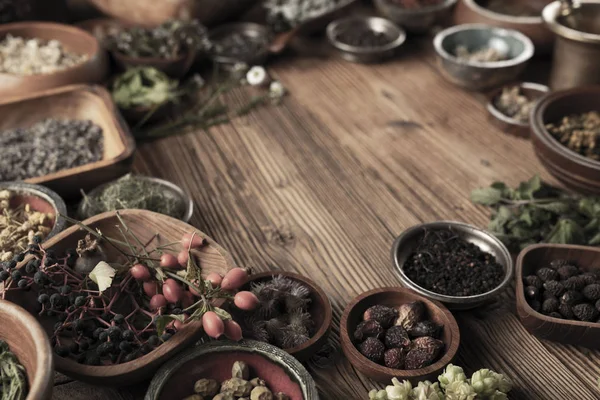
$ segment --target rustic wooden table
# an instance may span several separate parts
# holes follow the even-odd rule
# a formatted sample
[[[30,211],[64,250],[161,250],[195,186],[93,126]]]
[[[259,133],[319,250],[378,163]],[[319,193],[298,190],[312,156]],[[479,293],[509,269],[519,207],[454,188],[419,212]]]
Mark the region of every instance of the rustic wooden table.
[[[393,239],[406,228],[425,221],[457,220],[485,227],[488,221],[488,211],[469,202],[469,191],[499,179],[513,185],[538,173],[547,178],[528,141],[504,135],[488,123],[482,96],[465,92],[445,81],[437,72],[430,40],[410,41],[399,58],[383,65],[361,66],[325,56],[309,42],[310,56],[291,55],[275,62],[271,68],[291,92],[280,107],[264,107],[228,125],[140,145],[134,168],[138,172],[168,179],[185,188],[193,197],[196,211],[191,222],[230,251],[238,265],[262,271],[281,269],[310,276],[329,294],[334,311],[332,340],[339,345],[339,319],[346,304],[362,292],[378,287],[399,285],[389,256]],[[510,399],[583,400],[600,398],[597,382],[600,372],[600,352],[538,340],[525,331],[516,317],[513,285],[495,305],[474,311],[455,313],[463,337],[456,362],[471,372],[485,366],[508,375],[516,385]],[[341,356],[333,366],[322,369],[310,367],[324,400],[367,399],[369,389],[381,386],[362,376]],[[58,375],[53,399],[142,399],[146,385],[120,389],[96,388]]]

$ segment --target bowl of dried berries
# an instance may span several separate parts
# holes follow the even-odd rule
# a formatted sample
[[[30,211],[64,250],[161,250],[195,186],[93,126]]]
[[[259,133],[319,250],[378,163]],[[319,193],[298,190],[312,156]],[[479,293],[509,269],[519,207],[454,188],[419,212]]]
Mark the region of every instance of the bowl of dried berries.
[[[281,349],[262,342],[244,340],[237,343],[220,341],[205,343],[175,358],[161,368],[150,384],[145,400],[187,399],[192,400],[210,399],[217,400],[247,399],[254,400],[317,400],[318,396],[315,382],[300,362]]]
[[[420,380],[429,379],[434,380],[447,364],[452,361],[459,347],[460,333],[456,321],[448,309],[438,302],[426,298],[409,289],[403,288],[390,287],[371,290],[357,297],[346,307],[340,322],[340,333],[343,352],[355,368],[370,378],[383,382],[388,381],[393,377],[406,379],[415,384]]]
[[[443,303],[451,309],[469,309],[491,302],[507,288],[513,276],[513,264],[510,252],[500,240],[488,232],[473,226],[458,222],[440,221],[417,225],[403,232],[395,241],[392,250],[392,261],[403,285],[426,297]]]
[[[504,29],[482,24],[465,24],[448,28],[438,33],[434,39],[434,45],[437,55],[438,66],[442,75],[451,82],[457,85],[470,90],[483,90],[492,88],[515,80],[524,69],[534,53],[534,46],[529,38],[516,30]]]
[[[600,320],[600,248],[575,245],[540,244],[527,247],[517,256],[516,289],[517,311],[522,324],[529,332],[543,339],[592,348],[599,348]]]
[[[242,288],[255,294],[259,302],[256,308],[251,311],[233,310],[232,314],[240,324],[245,338],[266,342],[281,348],[301,361],[306,361],[323,347],[327,341],[331,326],[332,316],[332,309],[328,298],[324,291],[311,280],[295,273],[280,271],[270,271],[251,275],[247,284]]]
[[[374,0],[375,5],[380,14],[399,24],[409,32],[414,33],[425,33],[436,25],[443,23],[451,14],[454,5],[456,4],[457,0]]]
[[[582,193],[600,193],[600,147],[596,139],[600,131],[600,86],[590,86],[553,92],[539,101],[534,108],[531,123],[531,137],[537,157],[548,171],[556,178],[570,188]]]

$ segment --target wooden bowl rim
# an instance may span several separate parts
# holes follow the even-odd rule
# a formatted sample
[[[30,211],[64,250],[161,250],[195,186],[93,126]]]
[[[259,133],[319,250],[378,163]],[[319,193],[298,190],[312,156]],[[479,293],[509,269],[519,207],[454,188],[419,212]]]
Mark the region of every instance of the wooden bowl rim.
[[[526,300],[524,295],[523,274],[523,262],[525,257],[530,253],[536,250],[546,248],[552,248],[572,250],[587,252],[600,253],[600,248],[580,245],[556,244],[550,244],[542,243],[528,246],[520,252],[517,259],[516,278],[516,289],[517,307],[523,311],[541,321],[567,326],[600,328],[600,324],[591,322],[555,318],[539,313],[533,309]],[[518,316],[522,319],[521,312]]]
[[[85,54],[89,57],[79,64],[47,74],[19,75],[0,72],[0,79],[17,79],[36,80],[40,81],[50,78],[54,79],[57,76],[73,74],[73,71],[80,70],[85,68],[96,59],[97,59],[104,50],[94,35],[83,29],[76,26],[52,22],[29,21],[17,22],[0,25],[0,37],[13,32],[11,31],[29,28],[44,29],[50,31],[63,31],[67,33],[85,38],[88,43],[86,47],[89,49]],[[36,93],[40,95],[46,92]],[[18,100],[24,98],[19,96]]]
[[[382,287],[365,292],[353,299],[346,307],[340,321],[340,338],[342,342],[346,341],[351,345],[347,346],[343,346],[343,351],[351,353],[354,358],[358,357],[364,361],[365,367],[375,371],[380,374],[405,378],[416,378],[434,373],[439,370],[452,361],[458,350],[460,342],[460,330],[456,320],[450,311],[441,303],[421,295],[411,289],[395,287]],[[451,342],[446,344],[447,349],[443,356],[434,363],[424,368],[411,370],[405,370],[389,368],[374,362],[368,359],[359,352],[349,334],[347,325],[349,316],[353,309],[366,298],[383,293],[393,293],[408,294],[417,300],[421,301],[442,312],[445,317],[449,322],[449,326],[444,326],[444,329],[448,329],[451,333]],[[353,357],[347,357],[352,364],[353,364]]]
[[[37,368],[30,373],[34,380],[29,382],[28,393],[25,399],[36,398],[43,398],[47,389],[52,387],[54,378],[53,352],[47,335],[40,324],[34,316],[18,305],[9,301],[0,299],[0,314],[4,313],[13,315],[18,322],[30,332],[35,344]]]
[[[540,16],[514,16],[506,14],[502,14],[497,12],[492,11],[478,4],[476,0],[461,0],[465,5],[474,12],[484,17],[492,20],[514,24],[529,25],[543,25],[544,23],[543,19],[540,12]]]
[[[500,121],[509,125],[520,128],[529,129],[530,123],[524,123],[519,121],[504,114],[495,106],[494,102],[504,89],[504,88],[517,86],[521,89],[525,89],[535,91],[539,95],[533,100],[539,101],[544,95],[550,91],[549,87],[545,85],[532,82],[517,82],[506,84],[492,91],[488,98],[488,102],[486,107],[491,116]]]
[[[295,280],[299,281],[310,288],[314,295],[318,297],[324,304],[324,314],[325,314],[323,322],[319,328],[309,340],[302,345],[287,349],[282,349],[292,355],[299,353],[314,345],[317,342],[330,330],[333,316],[331,304],[327,295],[324,290],[319,287],[315,282],[297,273],[277,270],[275,271],[268,271],[250,275],[247,284],[251,284],[253,281],[265,278],[273,277],[279,275]]]
[[[170,339],[149,353],[132,361],[115,365],[93,366],[80,364],[75,361],[61,357],[55,357],[56,368],[67,375],[71,374],[84,375],[90,378],[101,378],[105,379],[122,375],[142,368],[158,358],[167,357],[166,355],[179,347],[181,341],[176,338],[184,338],[182,334],[187,333],[186,337],[195,335],[202,330],[202,321],[195,321],[185,326]],[[162,219],[173,222],[178,225],[185,225],[195,231],[208,240],[208,245],[216,249],[223,258],[230,269],[235,267],[235,263],[230,253],[218,244],[209,236],[195,227],[177,219],[161,214],[146,210],[127,209],[118,211],[123,218],[130,216],[143,217],[150,220]],[[80,230],[79,226],[73,225],[46,242],[43,247],[48,248],[55,245],[68,236]],[[81,222],[88,225],[110,218],[115,218],[116,211],[110,211],[91,217]],[[19,264],[19,268],[25,265],[33,256],[29,255]],[[161,347],[163,351],[159,354],[156,353]]]

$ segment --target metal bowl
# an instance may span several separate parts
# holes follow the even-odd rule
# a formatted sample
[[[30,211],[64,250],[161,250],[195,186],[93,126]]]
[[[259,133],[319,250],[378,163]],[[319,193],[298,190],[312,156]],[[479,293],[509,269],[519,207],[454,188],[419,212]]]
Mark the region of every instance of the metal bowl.
[[[52,211],[56,218],[52,229],[46,237],[44,241],[54,236],[65,229],[66,221],[64,218],[58,218],[59,214],[63,215],[67,215],[67,210],[65,202],[57,193],[46,187],[41,185],[25,183],[26,182],[0,182],[0,190],[9,190],[21,196],[19,202],[29,204],[34,210],[47,213]]]
[[[394,55],[395,51],[406,41],[406,34],[404,30],[391,21],[380,17],[370,17],[356,16],[339,19],[330,23],[327,28],[327,37],[332,46],[338,50],[343,58],[349,61],[356,62],[369,63],[381,61]],[[387,36],[390,41],[386,44],[382,46],[370,47],[366,47],[350,45],[338,40],[340,33],[349,29],[356,29],[360,25],[377,33],[381,33]]]
[[[509,284],[512,278],[514,269],[511,254],[500,240],[488,232],[468,224],[450,221],[439,221],[417,225],[403,232],[395,241],[392,248],[392,261],[403,286],[407,287],[424,296],[444,303],[448,308],[457,310],[474,308],[484,304],[501,294]],[[494,289],[482,294],[471,296],[452,296],[439,294],[425,289],[410,280],[403,271],[403,266],[407,259],[414,250],[417,241],[422,235],[425,230],[440,230],[450,228],[463,239],[478,246],[481,250],[493,255],[498,263],[504,267],[505,276],[501,283]]]
[[[441,24],[444,20],[450,16],[453,7],[458,0],[446,0],[441,3],[436,5],[412,9],[406,9],[389,0],[373,0],[377,9],[381,14],[404,27],[408,32],[415,33],[424,33],[428,31],[437,24]]]
[[[247,363],[252,371],[267,382],[271,389],[289,394],[292,400],[319,400],[318,394],[314,380],[301,363],[283,350],[271,345],[261,342],[249,340],[244,340],[240,342],[216,341],[206,343],[177,356],[164,365],[157,373],[151,382],[144,400],[163,400],[175,398],[183,398],[192,394],[195,381],[203,377],[215,379],[222,381],[231,377],[231,368],[234,361],[243,361]],[[293,393],[285,388],[293,388]],[[264,372],[261,377],[260,371]]]
[[[163,185],[166,193],[181,200],[185,205],[185,210],[183,214],[179,219],[187,223],[191,219],[193,212],[193,202],[190,196],[186,193],[180,187],[169,181],[153,177],[137,176],[137,178],[141,178]],[[77,212],[79,217],[82,219],[86,219],[94,216],[88,205],[85,198],[79,203]],[[88,193],[87,196],[93,196],[104,190],[109,185],[110,185],[116,181],[112,181],[97,187]]]
[[[213,61],[226,67],[232,67],[238,63],[244,63],[250,66],[264,64],[269,54],[269,46],[272,40],[272,34],[267,26],[255,23],[247,22],[242,23],[234,23],[219,26],[209,32],[209,40],[212,42],[222,38],[236,33],[258,39],[263,41],[264,45],[262,49],[246,58],[238,58],[225,55],[221,55],[215,52],[214,49],[209,51],[209,55]]]
[[[443,76],[453,83],[470,90],[483,90],[495,87],[515,80],[524,69],[534,53],[534,45],[528,37],[515,30],[498,28],[483,24],[464,24],[445,29],[436,35],[434,39],[434,45],[437,55],[439,68]],[[454,56],[457,46],[463,45],[470,49],[475,49],[486,47],[491,39],[500,40],[508,46],[508,53],[509,59],[501,61],[487,62],[481,62],[462,60]]]

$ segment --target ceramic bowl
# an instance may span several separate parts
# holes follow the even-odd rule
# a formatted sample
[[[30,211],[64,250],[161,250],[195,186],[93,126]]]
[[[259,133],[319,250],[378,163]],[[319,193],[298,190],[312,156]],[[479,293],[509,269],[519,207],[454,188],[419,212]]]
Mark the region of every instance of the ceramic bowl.
[[[478,24],[466,24],[448,28],[435,35],[434,44],[437,55],[439,70],[446,79],[457,85],[470,90],[483,90],[492,88],[515,80],[524,69],[534,53],[534,46],[529,38],[515,30],[496,28],[488,25]],[[492,40],[507,46],[509,60],[490,62],[481,62],[462,60],[455,56],[456,48],[460,46],[466,46],[470,51],[489,46]]]
[[[25,400],[51,400],[54,381],[53,352],[46,334],[34,317],[22,308],[8,301],[0,300],[0,340],[6,342],[19,361],[25,368],[28,381],[28,393]]]
[[[402,7],[390,0],[374,0],[375,6],[379,13],[395,22],[411,33],[425,33],[435,26],[440,24],[451,15],[452,9],[458,0],[443,0],[440,4],[413,9],[409,9]]]
[[[592,111],[600,111],[600,86],[585,87],[554,92],[547,95],[538,102],[533,111],[531,125],[531,136],[536,155],[543,165],[551,174],[565,185],[574,190],[586,193],[600,193],[600,161],[593,160],[577,153],[564,146],[549,133],[545,127],[546,124],[559,121],[565,116]]]
[[[327,341],[331,329],[332,315],[332,310],[330,302],[325,292],[311,280],[298,274],[282,271],[271,271],[251,275],[248,282],[245,286],[246,291],[251,288],[252,283],[257,283],[269,281],[275,276],[282,276],[301,283],[310,289],[311,293],[311,303],[308,311],[309,311],[315,324],[315,332],[311,338],[302,345],[284,350],[299,360],[303,362],[308,360],[324,346]]]
[[[282,392],[288,395],[291,400],[318,400],[318,395],[315,383],[302,364],[283,350],[261,342],[245,340],[238,342],[214,341],[198,346],[175,358],[163,366],[152,380],[144,400],[164,400],[184,398],[193,394],[194,383],[201,378],[215,379],[220,382],[230,378],[232,366],[235,361],[244,361],[251,368],[251,376],[257,376],[265,380],[268,386],[274,393]]]
[[[327,26],[327,37],[330,43],[340,54],[345,59],[349,61],[356,62],[370,63],[384,60],[393,56],[406,39],[406,34],[403,29],[387,19],[376,17],[367,17],[358,16],[354,17],[348,17],[334,21]],[[374,32],[383,34],[389,39],[389,43],[382,46],[374,47],[365,47],[350,45],[338,39],[339,35],[343,32],[350,29],[355,29],[361,25]]]
[[[518,137],[529,138],[530,134],[530,123],[521,121],[513,118],[506,115],[497,108],[495,104],[497,99],[501,95],[504,88],[511,88],[517,85],[521,94],[525,96],[530,100],[537,101],[546,94],[550,90],[547,86],[535,83],[527,82],[522,82],[520,83],[510,84],[496,90],[491,95],[487,104],[488,115],[491,122],[504,132]]]
[[[240,23],[233,23],[219,26],[213,29],[209,33],[209,41],[216,42],[225,37],[236,34],[251,38],[256,41],[260,41],[264,43],[260,50],[255,53],[250,55],[246,58],[240,58],[217,53],[214,47],[209,53],[209,57],[215,62],[226,67],[232,67],[238,63],[244,63],[250,66],[255,65],[263,65],[269,54],[269,44],[272,39],[271,33],[267,27],[260,24],[248,22],[242,22]]]
[[[193,202],[190,196],[184,192],[182,188],[169,181],[157,178],[151,177],[135,176],[139,179],[144,179],[162,186],[164,194],[169,197],[178,199],[180,201],[185,205],[183,213],[178,219],[179,219],[187,223],[191,219],[193,212]],[[84,197],[79,204],[78,209],[78,214],[80,218],[85,219],[92,217],[94,213],[90,209],[89,204]],[[87,194],[88,197],[93,197],[102,192],[106,187],[115,182],[113,181],[97,187]]]
[[[448,363],[452,362],[457,352],[460,341],[460,332],[456,321],[448,309],[438,302],[429,299],[405,288],[389,287],[372,290],[362,294],[353,300],[345,309],[340,322],[340,335],[343,352],[353,366],[369,378],[389,384],[390,380],[395,377],[401,380],[410,380],[415,386],[419,381],[426,380],[436,381],[438,376]],[[420,301],[424,303],[427,309],[429,318],[444,328],[439,338],[445,343],[445,348],[440,358],[432,364],[424,368],[413,370],[402,370],[389,368],[378,364],[368,359],[360,353],[352,339],[356,327],[362,320],[364,312],[373,305],[384,305],[396,307],[413,301]]]
[[[87,55],[88,59],[80,64],[67,69],[48,74],[41,74],[29,76],[21,76],[4,73],[0,73],[0,91],[3,101],[12,98],[26,97],[57,87],[75,84],[88,83],[101,83],[108,74],[108,61],[106,53],[95,38],[83,30],[72,26],[54,23],[40,22],[20,22],[0,25],[0,38],[4,38],[7,34],[27,38],[37,38],[48,41],[57,40],[62,43],[65,49],[74,53]]]
[[[513,275],[513,264],[511,254],[503,243],[497,238],[488,232],[473,226],[459,222],[445,221],[426,223],[414,226],[403,232],[395,241],[392,248],[392,262],[403,286],[410,288],[421,295],[440,302],[453,310],[470,309],[487,303],[500,295],[509,285]],[[472,296],[452,296],[439,294],[423,288],[409,279],[403,270],[404,263],[413,252],[418,241],[425,231],[440,230],[449,228],[463,239],[478,246],[481,250],[491,254],[504,269],[505,275],[501,283],[494,289],[486,293]]]
[[[516,273],[516,290],[517,312],[522,324],[529,332],[542,339],[568,344],[598,349],[600,345],[598,338],[600,331],[600,324],[581,321],[554,318],[535,311],[527,302],[524,295],[523,277],[534,274],[537,269],[549,264],[553,260],[562,259],[574,262],[585,271],[598,270],[600,263],[600,249],[593,247],[570,245],[537,244],[527,247],[518,255]]]
[[[491,0],[459,0],[455,10],[454,20],[456,24],[462,24],[479,23],[486,24],[500,28],[517,30],[530,38],[535,46],[536,54],[546,54],[551,52],[554,41],[554,36],[550,30],[546,27],[542,19],[541,14],[544,6],[551,2],[551,0],[494,0],[498,3],[506,4],[506,6],[521,7],[525,5],[539,11],[538,15],[532,16],[521,16],[505,14],[488,8]]]

